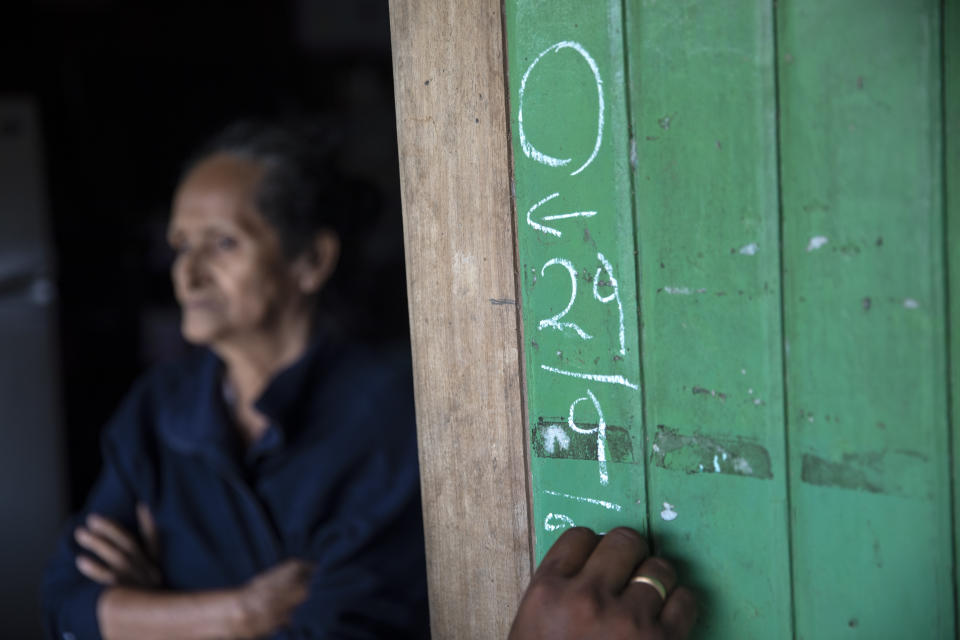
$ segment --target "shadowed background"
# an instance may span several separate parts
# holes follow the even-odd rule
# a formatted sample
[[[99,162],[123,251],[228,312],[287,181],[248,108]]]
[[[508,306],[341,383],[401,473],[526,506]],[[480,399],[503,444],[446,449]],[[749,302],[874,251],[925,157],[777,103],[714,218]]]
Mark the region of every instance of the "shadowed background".
[[[209,136],[238,117],[309,120],[327,126],[347,142],[337,155],[343,171],[368,183],[378,193],[379,212],[364,223],[363,270],[356,278],[366,304],[360,316],[386,320],[361,324],[362,337],[368,341],[407,340],[407,329],[387,4],[376,0],[333,3],[316,0],[170,3],[153,0],[130,3],[117,0],[50,0],[6,5],[0,11],[0,105],[18,105],[14,110],[0,108],[0,139],[6,137],[5,157],[0,163],[0,194],[20,194],[26,181],[38,187],[28,208],[19,207],[17,198],[0,198],[0,258],[0,300],[8,298],[0,316],[0,401],[0,430],[6,443],[0,456],[0,511],[4,522],[0,539],[0,616],[4,638],[39,638],[37,591],[40,570],[66,512],[78,509],[99,471],[99,433],[134,379],[152,363],[176,356],[184,350],[168,272],[170,256],[164,237],[170,201],[183,161]],[[37,307],[36,317],[10,312],[22,288],[22,307]],[[36,265],[13,258],[37,254]]]

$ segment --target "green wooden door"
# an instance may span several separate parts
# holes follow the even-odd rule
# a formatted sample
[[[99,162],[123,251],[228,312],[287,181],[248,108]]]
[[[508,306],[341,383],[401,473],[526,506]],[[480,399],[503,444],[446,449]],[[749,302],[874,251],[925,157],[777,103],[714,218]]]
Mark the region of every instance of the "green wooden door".
[[[536,552],[538,559],[564,529],[575,524],[602,530],[625,523],[648,531],[660,551],[680,561],[682,575],[702,593],[705,612],[700,638],[955,638],[955,487],[950,420],[950,357],[948,286],[958,286],[957,254],[950,279],[946,249],[956,244],[957,180],[957,9],[930,0],[656,1],[597,2],[506,0],[508,60]]]

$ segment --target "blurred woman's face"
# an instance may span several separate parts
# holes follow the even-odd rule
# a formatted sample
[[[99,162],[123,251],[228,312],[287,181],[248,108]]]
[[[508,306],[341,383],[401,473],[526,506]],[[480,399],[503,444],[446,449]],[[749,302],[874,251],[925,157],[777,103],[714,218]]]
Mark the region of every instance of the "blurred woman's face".
[[[217,154],[200,161],[184,179],[176,191],[167,238],[176,255],[172,268],[172,275],[176,297],[182,309],[181,331],[190,343],[210,345],[270,330],[285,306],[298,297],[297,288],[282,250],[279,235],[256,209],[255,192],[263,171],[256,163],[226,154]]]

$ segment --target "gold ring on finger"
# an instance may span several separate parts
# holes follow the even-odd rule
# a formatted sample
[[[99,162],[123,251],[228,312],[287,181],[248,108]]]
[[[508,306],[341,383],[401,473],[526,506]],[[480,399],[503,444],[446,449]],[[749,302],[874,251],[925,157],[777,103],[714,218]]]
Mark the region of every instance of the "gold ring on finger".
[[[655,578],[642,575],[631,577],[630,583],[639,583],[647,585],[653,588],[660,597],[662,601],[666,601],[666,589],[662,582]]]

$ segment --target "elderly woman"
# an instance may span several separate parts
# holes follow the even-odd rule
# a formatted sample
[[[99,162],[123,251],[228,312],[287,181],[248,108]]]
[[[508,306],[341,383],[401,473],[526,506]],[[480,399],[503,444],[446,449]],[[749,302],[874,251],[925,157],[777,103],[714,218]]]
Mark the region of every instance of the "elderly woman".
[[[167,236],[176,256],[171,270],[185,339],[204,348],[183,361],[155,369],[137,383],[104,433],[104,467],[85,507],[64,536],[45,577],[43,595],[48,632],[56,638],[402,638],[427,636],[423,544],[409,362],[400,354],[375,353],[349,345],[318,325],[318,313],[337,266],[341,245],[340,222],[353,214],[343,183],[329,171],[312,172],[296,137],[277,129],[241,125],[222,135],[190,165],[176,192]]]

